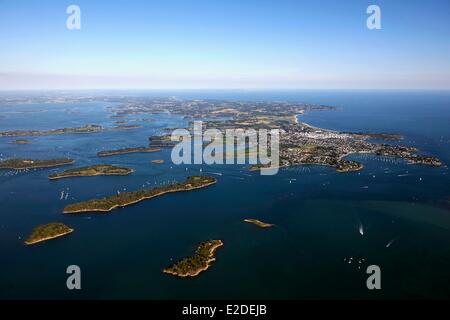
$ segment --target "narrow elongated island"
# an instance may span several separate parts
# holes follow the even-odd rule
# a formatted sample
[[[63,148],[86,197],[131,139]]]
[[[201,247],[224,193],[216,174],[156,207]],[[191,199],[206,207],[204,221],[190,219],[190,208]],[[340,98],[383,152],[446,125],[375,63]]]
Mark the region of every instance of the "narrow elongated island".
[[[128,125],[120,124],[116,126],[113,128],[118,129],[126,130],[142,128],[142,126],[140,125]]]
[[[43,130],[22,130],[6,131],[0,132],[0,137],[8,137],[31,136],[59,135],[66,134],[82,134],[95,133],[112,130],[126,130],[140,128],[142,127],[139,125],[122,125],[120,124],[110,128],[104,128],[103,126],[94,124],[88,124],[81,127],[73,127],[53,129]]]
[[[92,133],[99,132],[103,131],[103,127],[98,125],[86,125],[82,127],[66,128],[57,129],[41,130],[22,130],[8,131],[0,132],[0,137],[7,137],[28,136],[36,136],[51,135],[55,135],[75,133]]]
[[[136,191],[119,193],[115,195],[100,199],[94,199],[69,205],[64,208],[63,213],[69,214],[87,212],[109,212],[116,208],[123,207],[137,203],[141,201],[149,199],[169,193],[188,191],[207,187],[216,183],[217,181],[215,178],[207,176],[192,176],[182,183],[177,183],[161,187],[158,187],[150,189],[141,189]]]
[[[101,151],[97,153],[98,158],[99,157],[103,157],[132,153],[146,153],[157,152],[161,150],[160,148],[150,147],[137,147],[135,148],[128,148],[113,150]]]
[[[26,139],[18,139],[14,140],[10,143],[15,144],[21,145],[28,144],[30,143],[30,140]]]
[[[261,228],[269,228],[274,226],[274,224],[266,223],[261,221],[257,219],[244,219],[244,222],[250,223],[255,225]]]
[[[20,170],[40,168],[44,168],[53,167],[71,164],[75,162],[73,159],[64,158],[60,159],[39,160],[27,159],[12,159],[0,161],[0,169],[11,169]]]
[[[41,225],[34,228],[31,234],[24,243],[27,245],[30,245],[45,241],[66,235],[73,232],[75,230],[62,223],[48,223],[50,224]]]
[[[215,260],[216,260],[214,256],[215,252],[219,247],[223,246],[223,242],[220,240],[211,240],[200,243],[193,255],[182,260],[163,270],[163,272],[169,274],[174,275],[180,277],[194,277],[199,275],[203,271],[207,270]]]
[[[133,170],[125,167],[121,167],[110,165],[93,165],[95,166],[90,166],[71,169],[65,170],[65,171],[49,175],[48,179],[52,180],[64,178],[75,177],[86,177],[104,175],[125,175],[132,174]]]

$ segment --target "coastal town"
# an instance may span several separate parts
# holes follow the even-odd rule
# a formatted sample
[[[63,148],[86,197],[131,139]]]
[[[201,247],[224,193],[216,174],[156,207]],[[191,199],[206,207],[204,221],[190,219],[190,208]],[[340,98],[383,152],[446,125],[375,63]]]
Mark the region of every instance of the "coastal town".
[[[301,164],[317,164],[335,167],[338,172],[355,171],[362,169],[363,165],[356,162],[344,159],[348,155],[360,153],[374,154],[380,156],[390,156],[400,158],[414,164],[421,164],[433,166],[441,166],[442,162],[438,159],[432,156],[418,155],[416,148],[392,144],[370,142],[371,135],[365,135],[349,133],[342,133],[313,127],[305,123],[287,126],[283,128],[281,136],[280,155],[280,166],[287,166]]]
[[[430,155],[421,154],[415,147],[396,144],[402,137],[399,133],[367,132],[341,132],[314,127],[297,119],[306,112],[337,110],[332,106],[281,101],[248,101],[193,99],[181,99],[176,97],[162,98],[132,97],[105,97],[97,97],[101,101],[113,102],[116,106],[108,108],[112,119],[118,119],[115,123],[124,123],[127,116],[164,114],[179,115],[189,120],[188,130],[192,130],[192,125],[195,120],[202,120],[204,124],[204,129],[217,129],[224,133],[228,129],[280,129],[280,152],[279,167],[306,164],[314,164],[331,166],[338,172],[345,172],[362,170],[364,165],[353,161],[344,158],[352,154],[363,153],[400,158],[409,163],[440,167],[443,163],[438,159]],[[124,129],[138,129],[140,126],[117,126],[108,129],[96,124],[88,124],[80,127],[45,130],[20,130],[0,132],[0,137],[7,137],[80,133],[93,133],[105,130]],[[96,153],[99,157],[138,152],[156,152],[163,148],[171,148],[178,142],[172,140],[170,132],[176,128],[165,128],[166,134],[149,137],[149,147],[133,147],[114,150],[103,150]],[[54,98],[34,97],[30,102],[38,101],[48,103],[55,103]],[[90,101],[89,97],[73,97],[67,98],[72,102]],[[23,103],[23,100],[5,100],[8,104]],[[256,170],[265,166],[264,164],[256,164],[250,168]],[[15,160],[8,160],[0,165],[6,166],[10,162]],[[15,167],[25,168],[24,164]]]

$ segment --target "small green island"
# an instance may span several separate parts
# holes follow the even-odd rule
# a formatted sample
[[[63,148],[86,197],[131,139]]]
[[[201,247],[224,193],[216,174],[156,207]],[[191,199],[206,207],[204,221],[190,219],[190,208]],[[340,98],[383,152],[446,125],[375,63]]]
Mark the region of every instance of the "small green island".
[[[62,172],[52,174],[47,177],[51,180],[73,177],[86,177],[104,175],[126,175],[131,174],[134,170],[124,167],[119,167],[111,165],[95,165],[91,166],[69,169]]]
[[[263,222],[257,219],[244,219],[244,222],[250,223],[255,225],[261,228],[269,228],[274,226],[274,224],[271,224]]]
[[[40,168],[46,168],[72,164],[75,162],[73,159],[63,158],[61,159],[38,160],[28,159],[12,159],[0,161],[0,169],[11,169],[20,170]]]
[[[270,162],[269,164],[258,164],[252,165],[249,167],[249,171],[259,171],[263,169],[274,169],[278,168],[279,169],[283,167],[281,166],[277,166],[271,167],[271,166]]]
[[[154,147],[163,148],[171,148],[175,146],[176,144],[176,142],[171,140],[171,136],[169,135],[165,135],[161,136],[153,136],[149,137],[149,140],[150,146]]]
[[[117,155],[133,153],[147,153],[158,152],[162,150],[160,148],[150,147],[137,147],[135,148],[128,148],[113,150],[100,151],[97,154],[98,157],[105,157]]]
[[[100,199],[94,199],[69,205],[64,208],[63,213],[69,214],[87,212],[109,212],[116,208],[123,207],[130,205],[149,199],[169,193],[188,191],[207,187],[216,183],[217,181],[215,178],[207,176],[190,176],[185,182],[172,184],[166,186],[149,189],[141,189],[136,191],[119,193],[115,195]]]
[[[41,242],[56,238],[72,233],[75,230],[71,228],[62,223],[48,223],[50,224],[40,225],[34,228],[30,236],[23,242],[27,245],[32,245]]]
[[[353,161],[342,159],[335,165],[336,172],[341,173],[356,171],[359,171],[363,169],[364,167],[364,165],[360,163]]]
[[[13,144],[17,144],[21,145],[25,144],[29,144],[31,141],[27,139],[17,139],[10,142]]]
[[[180,277],[194,277],[199,275],[203,271],[207,270],[215,260],[216,260],[214,256],[215,252],[219,247],[223,246],[223,242],[220,240],[211,240],[200,243],[193,255],[182,260],[163,270],[163,272],[169,274],[174,275]]]

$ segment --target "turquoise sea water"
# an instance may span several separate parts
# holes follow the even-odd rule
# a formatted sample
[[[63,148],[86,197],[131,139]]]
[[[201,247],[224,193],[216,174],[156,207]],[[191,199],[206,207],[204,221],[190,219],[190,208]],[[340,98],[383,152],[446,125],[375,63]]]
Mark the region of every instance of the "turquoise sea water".
[[[149,136],[160,133],[164,127],[184,127],[187,120],[171,115],[143,115],[130,118],[143,125],[141,129],[87,134],[31,137],[28,145],[10,144],[12,138],[0,138],[0,155],[1,159],[13,157],[47,158],[68,156],[76,159],[78,165],[105,163],[128,166],[136,170],[131,176],[78,178],[48,181],[48,174],[62,169],[44,169],[18,173],[8,170],[0,171],[0,298],[75,298],[212,299],[393,298],[450,298],[450,213],[449,209],[450,183],[447,166],[436,168],[417,166],[372,156],[355,155],[350,157],[364,163],[365,169],[359,173],[337,174],[331,168],[316,166],[301,166],[281,170],[277,176],[263,176],[248,171],[246,166],[176,166],[171,163],[169,149],[159,153],[122,155],[109,158],[96,158],[96,152],[106,149],[146,145]],[[437,156],[446,164],[450,164],[450,92],[347,92],[331,91],[286,92],[133,92],[128,94],[243,100],[286,100],[338,106],[336,111],[307,112],[300,120],[320,127],[349,131],[397,132],[405,136],[404,144],[412,144],[425,153]],[[116,119],[110,119],[109,109],[113,104],[94,102],[84,103],[0,106],[0,131],[19,129],[43,129],[80,126],[89,123],[113,126]],[[189,175],[199,174],[201,168],[204,174],[212,174],[219,180],[215,186],[193,192],[168,195],[105,214],[62,215],[63,207],[72,202],[114,194],[119,190],[133,190],[182,180]],[[208,239],[222,239],[225,245],[217,253],[217,260],[209,270],[192,279],[180,279],[161,273],[162,269],[191,253],[199,242]],[[76,229],[72,235],[30,247],[23,246],[23,241],[35,225],[59,220]],[[380,265],[382,273],[382,290],[373,292],[366,289],[366,267],[372,264]],[[66,290],[66,266],[78,264],[82,271],[82,291]],[[277,224],[275,228],[264,230],[241,221],[250,217]],[[152,159],[165,159],[165,165],[150,164]],[[140,118],[153,118],[154,122],[140,122]],[[68,199],[59,199],[63,190]]]

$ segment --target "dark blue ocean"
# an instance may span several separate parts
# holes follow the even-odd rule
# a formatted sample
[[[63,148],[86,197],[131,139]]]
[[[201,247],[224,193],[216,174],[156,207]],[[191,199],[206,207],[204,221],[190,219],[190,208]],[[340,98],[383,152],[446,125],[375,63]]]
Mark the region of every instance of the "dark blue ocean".
[[[31,143],[24,145],[11,144],[12,138],[0,138],[0,158],[24,157],[35,158],[72,157],[78,166],[105,163],[128,166],[136,170],[131,176],[78,178],[49,181],[46,176],[63,168],[33,170],[26,172],[0,170],[0,298],[67,298],[214,299],[397,298],[450,298],[450,179],[447,165],[437,168],[413,165],[391,159],[367,155],[350,156],[366,165],[362,172],[338,174],[332,168],[317,166],[301,166],[284,169],[274,176],[262,176],[242,165],[228,166],[174,166],[170,160],[170,149],[159,153],[122,155],[109,158],[96,158],[96,152],[107,149],[147,145],[149,136],[162,133],[165,127],[185,127],[188,120],[172,115],[136,115],[128,118],[130,124],[141,124],[141,129],[97,133],[30,137]],[[116,94],[240,100],[293,101],[337,106],[337,110],[309,112],[299,119],[315,126],[339,130],[401,133],[406,137],[402,143],[417,146],[423,153],[439,157],[446,164],[450,164],[450,92],[344,91],[267,92],[221,91],[187,92],[121,92]],[[81,126],[90,123],[111,127],[116,119],[110,117],[113,103],[90,102],[85,103],[0,105],[0,131],[20,129],[45,129]],[[63,215],[63,207],[70,203],[114,194],[118,191],[160,186],[199,173],[217,177],[218,183],[212,187],[188,193],[172,194],[103,214]],[[161,273],[163,268],[192,253],[198,243],[209,239],[222,239],[225,245],[217,251],[217,260],[209,270],[192,279],[181,279]],[[75,228],[75,232],[65,237],[28,247],[22,243],[36,225],[58,221]],[[69,291],[66,287],[67,265],[79,265],[82,273],[82,290]],[[369,291],[366,286],[366,267],[377,264],[381,269],[381,290]],[[241,222],[245,218],[255,218],[276,224],[275,228],[263,229]],[[164,165],[151,164],[153,159],[165,159]],[[154,122],[141,122],[142,118],[152,118]]]

